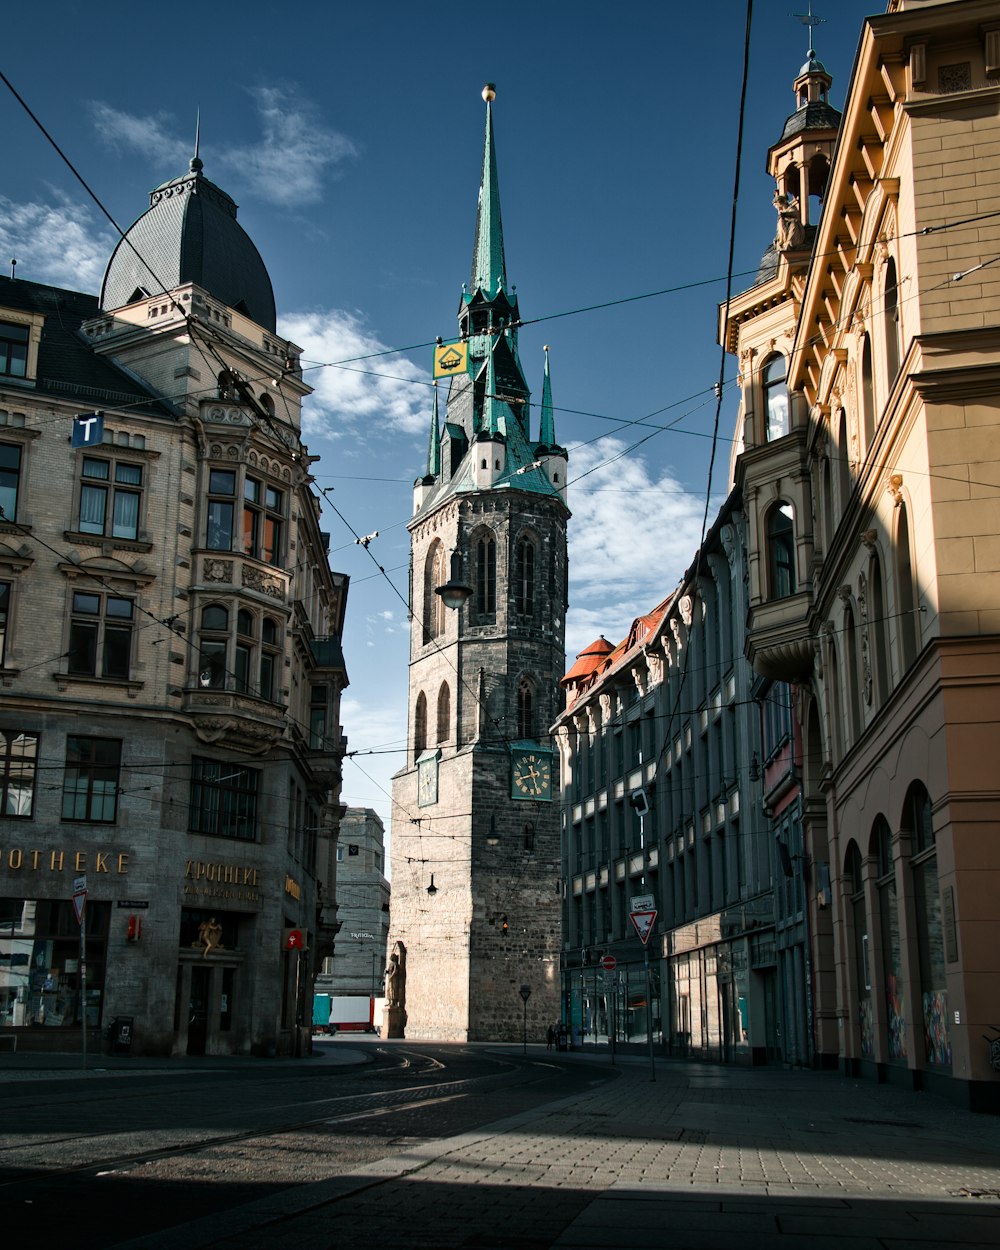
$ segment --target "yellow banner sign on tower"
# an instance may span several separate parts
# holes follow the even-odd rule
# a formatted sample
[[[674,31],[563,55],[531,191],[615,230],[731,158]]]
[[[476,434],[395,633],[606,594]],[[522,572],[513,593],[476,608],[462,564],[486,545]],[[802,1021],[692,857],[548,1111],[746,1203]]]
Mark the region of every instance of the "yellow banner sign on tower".
[[[433,376],[436,379],[449,377],[459,373],[468,371],[468,346],[466,341],[435,346]]]

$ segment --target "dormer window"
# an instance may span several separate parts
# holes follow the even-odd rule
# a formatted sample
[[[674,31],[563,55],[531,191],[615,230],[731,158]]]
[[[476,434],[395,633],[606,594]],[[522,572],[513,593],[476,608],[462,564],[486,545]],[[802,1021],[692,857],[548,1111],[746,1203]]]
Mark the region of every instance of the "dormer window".
[[[0,375],[17,378],[26,378],[28,374],[28,354],[30,330],[29,325],[4,321],[0,321]]]

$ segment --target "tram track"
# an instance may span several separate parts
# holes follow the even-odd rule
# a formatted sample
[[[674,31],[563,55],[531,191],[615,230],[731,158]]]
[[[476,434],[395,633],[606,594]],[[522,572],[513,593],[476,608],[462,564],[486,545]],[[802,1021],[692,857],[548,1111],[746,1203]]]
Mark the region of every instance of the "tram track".
[[[48,1137],[33,1135],[30,1145],[22,1138],[0,1143],[0,1195],[60,1179],[121,1175],[151,1164],[179,1159],[243,1144],[265,1151],[267,1143],[305,1133],[324,1134],[350,1124],[414,1112],[432,1110],[485,1092],[511,1080],[513,1072],[522,1071],[525,1079],[514,1081],[518,1085],[529,1085],[548,1079],[548,1074],[502,1060],[495,1063],[496,1071],[475,1076],[442,1080],[431,1086],[421,1082],[368,1092],[355,1092],[275,1104],[247,1112],[257,1116],[256,1122],[243,1128],[213,1133],[181,1133],[158,1147],[126,1150],[101,1149],[99,1145],[124,1136],[134,1136],[134,1130],[105,1130]],[[415,1066],[440,1075],[448,1068],[434,1057],[416,1054],[398,1067],[413,1079]],[[278,1122],[267,1122],[274,1116],[302,1107],[324,1107],[326,1112]],[[51,1155],[86,1149],[86,1161],[76,1158],[61,1164]],[[383,1078],[396,1074],[383,1070]],[[232,1108],[224,1113],[232,1118]]]

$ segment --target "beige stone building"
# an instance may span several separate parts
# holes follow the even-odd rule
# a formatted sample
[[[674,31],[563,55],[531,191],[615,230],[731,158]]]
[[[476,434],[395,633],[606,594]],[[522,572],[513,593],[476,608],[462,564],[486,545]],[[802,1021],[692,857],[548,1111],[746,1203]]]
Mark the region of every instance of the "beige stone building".
[[[458,314],[460,346],[468,348],[469,367],[452,377],[443,427],[434,401],[427,468],[416,484],[411,533],[411,631],[408,760],[393,782],[391,948],[400,970],[387,987],[387,1031],[444,1040],[521,1039],[524,1027],[535,1040],[559,1017],[559,845],[557,760],[547,735],[559,709],[566,603],[566,452],[556,443],[547,356],[537,439],[532,437],[534,410],[517,351],[518,302],[506,276],[491,110],[492,90],[487,88],[486,136],[470,285],[463,290]],[[448,608],[436,590],[448,583],[465,592],[462,607]],[[520,987],[530,991],[525,1010]]]
[[[742,442],[733,466],[749,522],[750,604],[747,653],[758,673],[795,683],[804,743],[802,773],[815,1053],[849,1071],[944,1091],[976,1107],[1000,1106],[1000,1076],[989,1063],[1000,992],[1000,805],[994,777],[1000,738],[1000,561],[998,551],[1000,460],[1000,217],[1000,14],[989,0],[894,0],[863,29],[835,152],[819,108],[830,80],[812,52],[795,85],[798,106],[768,160],[780,199],[777,237],[757,284],[722,312],[721,333],[740,361]]]
[[[341,818],[336,849],[337,879],[337,918],[339,926],[335,954],[325,959],[315,985],[315,992],[343,996],[381,997],[386,963],[391,887],[385,875],[386,864],[383,821],[373,809],[348,807]]]
[[[277,336],[271,281],[227,194],[205,178],[197,156],[186,175],[160,186],[109,262],[100,297],[5,278],[0,281],[0,1006],[0,1030],[15,1032],[19,1046],[71,1047],[85,1019],[93,1048],[113,1018],[127,1018],[132,1049],[144,1053],[273,1053],[298,1047],[314,960],[332,940],[341,757],[340,693],[346,682],[341,642],[348,582],[330,569],[299,420],[305,386],[295,345]],[[86,885],[84,950],[71,897]]]

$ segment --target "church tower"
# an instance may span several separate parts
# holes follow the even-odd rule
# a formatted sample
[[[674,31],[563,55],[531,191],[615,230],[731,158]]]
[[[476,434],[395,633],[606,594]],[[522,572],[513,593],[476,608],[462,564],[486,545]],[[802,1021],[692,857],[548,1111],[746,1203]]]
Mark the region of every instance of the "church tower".
[[[559,1017],[559,847],[557,758],[547,733],[560,708],[567,587],[566,451],[556,441],[547,348],[537,437],[533,437],[530,394],[518,352],[519,301],[506,273],[492,114],[493,88],[487,85],[483,162],[470,281],[458,308],[459,346],[468,348],[468,370],[451,378],[442,426],[435,391],[425,474],[416,481],[411,533],[411,628],[407,761],[393,782],[391,957],[386,1026],[390,1036],[444,1040],[520,1040],[526,1012],[528,1035],[536,1039]],[[452,609],[439,591],[447,582],[463,601]]]

